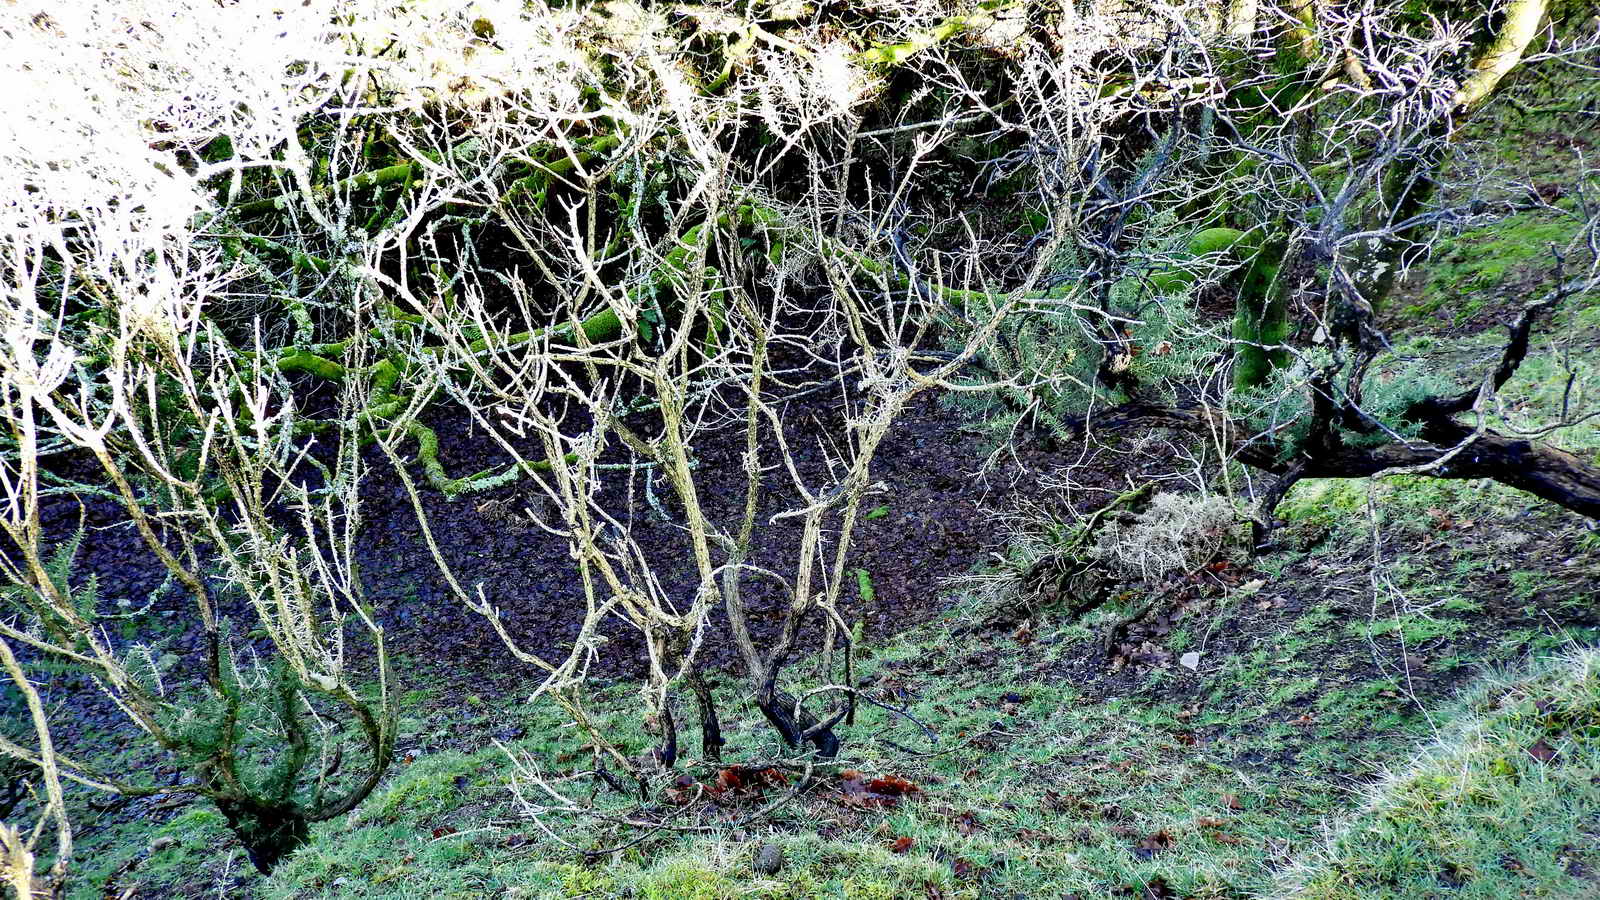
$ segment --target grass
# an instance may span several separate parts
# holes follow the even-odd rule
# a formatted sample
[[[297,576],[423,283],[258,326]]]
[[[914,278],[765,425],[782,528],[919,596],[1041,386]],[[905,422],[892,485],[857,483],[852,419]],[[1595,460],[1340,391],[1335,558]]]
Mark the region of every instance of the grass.
[[[1549,216],[1524,212],[1483,228],[1470,230],[1442,239],[1434,260],[1429,265],[1417,301],[1404,309],[1403,317],[1415,321],[1449,313],[1451,325],[1463,325],[1489,309],[1491,293],[1514,289],[1531,273],[1553,264],[1550,247],[1565,247],[1579,230],[1576,220],[1564,217],[1552,221]]]
[[[1406,766],[1368,788],[1362,806],[1284,880],[1285,894],[1329,900],[1426,897],[1485,898],[1592,895],[1597,888],[1591,874],[1600,856],[1600,785],[1593,774],[1600,769],[1600,654],[1590,649],[1548,662],[1530,675],[1487,680],[1466,702],[1453,727]]]
[[[513,724],[524,735],[504,743],[558,773],[585,766],[581,742],[549,709],[491,700],[462,704],[424,688],[406,693],[402,764],[356,813],[315,827],[312,841],[267,879],[253,875],[213,810],[193,805],[161,824],[146,816],[91,835],[74,897],[134,886],[159,896],[418,897],[840,898],[1078,896],[1429,896],[1418,885],[1481,884],[1462,896],[1558,895],[1583,881],[1593,841],[1580,831],[1600,815],[1600,798],[1587,780],[1600,764],[1595,655],[1540,665],[1523,677],[1496,675],[1459,703],[1437,684],[1425,703],[1401,673],[1380,671],[1397,632],[1431,620],[1406,616],[1351,621],[1349,606],[1331,599],[1281,613],[1274,602],[1323,557],[1289,560],[1285,580],[1215,598],[1228,617],[1207,635],[1207,614],[1195,613],[1171,641],[1202,650],[1198,672],[1175,666],[1085,682],[1071,674],[1094,638],[1074,623],[1040,620],[1032,644],[972,627],[985,611],[958,598],[947,618],[893,639],[862,662],[870,690],[889,691],[940,735],[932,744],[907,720],[871,707],[851,730],[843,766],[910,778],[922,792],[890,810],[863,810],[841,804],[830,779],[760,823],[726,825],[740,810],[686,816],[704,832],[643,834],[587,818],[547,817],[553,835],[581,850],[641,841],[617,852],[588,859],[527,819],[507,788],[515,768],[500,747],[458,739]],[[1466,647],[1457,629],[1430,637],[1460,648],[1425,667],[1453,671],[1513,657],[1540,634],[1570,647],[1572,638],[1540,629],[1489,646]],[[724,693],[733,758],[772,759],[782,750],[736,694]],[[630,710],[630,686],[621,684],[591,697],[596,717],[634,753],[650,744]],[[751,870],[754,849],[769,840],[784,847],[786,866],[771,878]],[[1541,740],[1557,752],[1558,765],[1514,753]],[[1525,837],[1495,824],[1531,816],[1540,827]],[[1440,622],[1471,619],[1475,609],[1440,609]]]
[[[728,824],[745,810],[676,813],[704,831],[643,833],[590,818],[553,814],[537,825],[511,795],[512,761],[488,736],[559,774],[587,766],[582,741],[550,707],[409,685],[401,700],[401,763],[354,814],[315,826],[312,840],[269,877],[256,876],[215,812],[206,806],[113,815],[81,835],[73,898],[92,898],[136,888],[142,896],[283,898],[532,897],[714,898],[1083,897],[1562,897],[1598,889],[1600,732],[1596,655],[1573,648],[1600,644],[1593,613],[1600,544],[1567,517],[1500,486],[1403,476],[1374,481],[1305,481],[1278,510],[1303,545],[1257,560],[1252,572],[1176,619],[1161,642],[1171,654],[1198,653],[1198,670],[1172,664],[1114,674],[1090,662],[1102,628],[1141,599],[1133,592],[1079,622],[1043,610],[1026,645],[1004,630],[976,627],[991,611],[975,596],[955,597],[945,618],[892,639],[861,660],[863,683],[938,732],[933,744],[911,723],[873,706],[850,728],[842,766],[911,778],[923,791],[889,811],[844,806],[831,779],[756,824]],[[721,689],[732,760],[772,760],[784,752],[739,692]],[[633,686],[621,683],[588,698],[598,722],[633,754],[651,745],[633,712]],[[1533,361],[1506,395],[1530,417],[1558,402],[1560,374]],[[775,877],[752,871],[754,849],[767,841],[783,847],[787,863]],[[1600,449],[1600,436],[1570,431],[1557,438],[1582,453]],[[1453,695],[1485,669],[1498,670],[1459,701]],[[620,812],[632,804],[602,793],[598,802]],[[1544,762],[1528,752],[1542,741],[1556,755]],[[870,572],[857,571],[857,592],[872,592]],[[1504,673],[1530,657],[1537,661],[1520,676]],[[639,842],[596,858],[581,852]],[[1463,361],[1482,349],[1462,337]]]
[[[220,813],[208,806],[186,809],[160,825],[144,820],[123,822],[80,841],[77,864],[74,869],[73,896],[98,896],[91,887],[112,883],[123,873],[136,866],[139,880],[155,884],[181,883],[200,867],[216,867],[223,871],[250,866],[242,850],[234,845]]]

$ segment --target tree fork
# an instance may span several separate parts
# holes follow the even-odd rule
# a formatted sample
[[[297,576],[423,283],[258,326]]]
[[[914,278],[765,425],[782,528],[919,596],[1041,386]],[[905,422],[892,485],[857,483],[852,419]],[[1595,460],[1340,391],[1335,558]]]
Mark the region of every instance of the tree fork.
[[[837,755],[841,742],[832,729],[843,717],[842,711],[827,722],[820,721],[808,710],[804,709],[795,697],[775,687],[775,676],[770,676],[756,697],[757,707],[789,747],[797,747],[806,742],[811,743],[823,758],[830,759]]]

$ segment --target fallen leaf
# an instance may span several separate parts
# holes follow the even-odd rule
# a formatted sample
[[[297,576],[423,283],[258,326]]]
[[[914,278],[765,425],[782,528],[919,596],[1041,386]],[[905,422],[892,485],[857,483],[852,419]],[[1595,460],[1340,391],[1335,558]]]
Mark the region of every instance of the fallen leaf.
[[[918,791],[914,784],[897,776],[890,775],[868,779],[861,772],[854,770],[845,770],[839,773],[840,791],[836,798],[847,805],[865,808],[890,808],[896,806],[901,798]]]
[[[1222,795],[1221,800],[1222,805],[1232,810],[1241,810],[1244,808],[1239,798],[1235,794],[1228,793]]]
[[[1196,820],[1196,824],[1202,828],[1215,828],[1220,827],[1225,824],[1225,820],[1216,817],[1202,816]]]
[[[889,848],[893,853],[900,854],[907,853],[914,845],[914,839],[908,836],[901,836],[890,843]]]
[[[697,789],[701,786],[690,776],[686,774],[681,774],[674,780],[674,786],[667,790],[666,794],[669,801],[677,805],[684,805],[694,800],[701,792]]]
[[[442,838],[456,833],[458,830],[450,826],[440,826],[432,829],[432,836],[435,838]]]
[[[1144,666],[1165,666],[1171,662],[1171,653],[1164,648],[1150,641],[1144,641],[1132,656],[1132,661]]]
[[[1147,859],[1158,853],[1164,852],[1172,848],[1175,842],[1173,837],[1167,830],[1161,829],[1142,838],[1136,845],[1134,850],[1135,855],[1143,859]]]
[[[904,796],[914,793],[919,790],[913,783],[903,778],[892,775],[888,775],[872,779],[868,783],[868,787],[871,791],[891,796]]]
[[[982,830],[982,828],[973,812],[968,811],[962,813],[956,817],[955,826],[957,832],[963,835],[972,835]]]
[[[1545,740],[1541,738],[1527,749],[1528,754],[1543,763],[1550,763],[1558,756],[1558,752],[1547,744]]]
[[[721,769],[711,783],[705,786],[706,793],[713,799],[722,804],[761,797],[768,787],[780,787],[788,784],[788,777],[780,770],[773,767],[758,768],[742,766],[732,766]]]

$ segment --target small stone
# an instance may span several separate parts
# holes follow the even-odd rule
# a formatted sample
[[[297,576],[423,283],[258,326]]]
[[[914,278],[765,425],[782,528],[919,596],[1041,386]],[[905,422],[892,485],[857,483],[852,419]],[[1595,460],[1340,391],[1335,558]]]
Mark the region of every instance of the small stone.
[[[1200,653],[1191,651],[1181,655],[1178,662],[1184,667],[1191,670],[1197,670],[1200,662]]]
[[[782,870],[785,860],[783,848],[777,844],[768,842],[761,845],[756,852],[752,867],[756,873],[767,875],[774,875]]]
[[[169,836],[162,836],[155,839],[149,844],[148,851],[151,855],[173,847],[177,845],[178,841],[173,837]]]

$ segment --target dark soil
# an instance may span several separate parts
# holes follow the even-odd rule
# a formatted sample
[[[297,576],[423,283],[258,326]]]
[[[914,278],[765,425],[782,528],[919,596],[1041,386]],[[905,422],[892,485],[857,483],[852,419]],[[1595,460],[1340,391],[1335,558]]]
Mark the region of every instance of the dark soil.
[[[923,397],[904,416],[875,459],[874,472],[883,488],[864,501],[863,512],[880,510],[857,524],[851,564],[868,572],[876,597],[870,609],[861,604],[854,582],[846,582],[841,611],[848,622],[862,621],[870,638],[923,622],[940,610],[940,581],[970,568],[992,545],[985,508],[1028,488],[1021,465],[1015,459],[982,477],[976,473],[988,450],[983,437],[961,429],[960,414]],[[582,590],[564,541],[535,526],[526,511],[543,511],[534,485],[525,484],[452,502],[435,497],[427,510],[444,555],[465,581],[483,583],[484,594],[503,610],[508,630],[524,648],[554,662],[564,653],[581,622]],[[431,652],[469,669],[505,670],[505,650],[485,621],[450,598],[422,542],[408,502],[386,472],[373,484],[367,556],[389,569],[380,574],[370,566],[373,596],[384,597],[396,647],[417,646],[408,639],[446,635],[447,644]],[[677,524],[677,506],[663,480],[653,485],[666,519],[645,502],[642,473],[633,484],[632,533],[672,601],[688,605],[698,580],[686,535]],[[743,434],[732,430],[698,446],[700,501],[712,520],[733,531],[744,506]],[[839,405],[819,396],[791,407],[786,418],[797,424],[790,436],[802,476],[814,490],[827,478],[827,447],[843,438],[843,412]],[[752,564],[792,577],[799,518],[770,519],[799,501],[780,471],[767,478],[772,489],[760,510]],[[486,441],[444,420],[434,423],[441,435],[441,457],[449,471],[476,470],[498,455]],[[618,622],[592,672],[606,678],[638,677],[643,653],[639,634]],[[746,578],[742,588],[758,638],[778,626],[789,598],[771,578]],[[713,626],[703,659],[716,668],[734,665],[736,651]],[[618,472],[608,491],[625,508],[628,472]]]
[[[986,472],[979,472],[991,446],[963,414],[924,394],[907,410],[875,458],[876,487],[863,504],[850,564],[867,571],[876,597],[870,608],[861,603],[854,577],[845,582],[841,612],[871,639],[924,622],[941,610],[940,586],[946,577],[967,571],[998,545],[987,512],[1037,492],[1031,470],[1055,458],[1041,446],[1008,453]],[[405,656],[402,683],[497,685],[512,692],[538,672],[513,660],[488,622],[453,596],[430,553],[402,484],[381,452],[368,448],[369,475],[363,490],[364,525],[358,555],[367,597],[376,607],[388,647]],[[564,657],[582,621],[583,591],[565,539],[538,526],[529,513],[550,517],[541,491],[526,480],[495,491],[448,499],[427,486],[419,465],[410,472],[422,489],[429,523],[444,557],[469,591],[480,586],[522,648],[554,663]],[[198,634],[181,630],[193,621],[190,597],[166,582],[165,573],[113,501],[57,495],[43,510],[47,533],[60,540],[83,522],[88,528],[74,571],[76,582],[96,576],[103,607],[125,598],[135,609],[160,590],[152,612],[158,623],[171,622],[169,649],[190,656],[199,646]],[[613,470],[603,498],[619,510],[672,602],[689,604],[698,575],[669,487],[658,477],[653,486],[659,505],[646,502],[643,471]],[[733,530],[744,505],[743,433],[731,428],[697,445],[700,502],[718,525]],[[813,491],[828,484],[828,453],[845,432],[837,390],[795,400],[785,412],[801,475]],[[750,563],[791,577],[799,518],[768,520],[799,501],[785,472],[770,472]],[[440,459],[453,476],[507,463],[504,452],[460,410],[440,407],[426,417],[440,435]],[[605,628],[609,640],[590,671],[604,680],[642,675],[643,645],[636,628],[616,620]],[[772,579],[751,577],[743,583],[758,638],[776,628],[789,599]],[[735,650],[714,626],[701,657],[712,667],[737,669]],[[86,482],[93,474],[81,459],[57,467]],[[241,632],[254,626],[248,608],[232,610]],[[815,641],[820,624],[813,620],[802,633]]]

